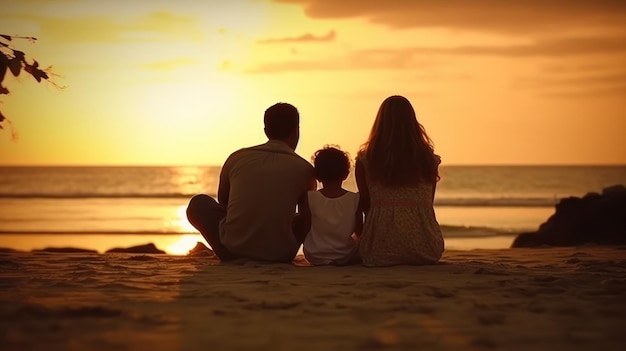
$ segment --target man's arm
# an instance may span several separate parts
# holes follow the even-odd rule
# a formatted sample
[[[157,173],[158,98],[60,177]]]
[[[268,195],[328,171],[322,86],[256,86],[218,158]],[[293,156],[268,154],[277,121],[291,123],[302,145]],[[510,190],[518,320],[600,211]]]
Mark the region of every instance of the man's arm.
[[[308,191],[317,190],[317,182],[314,177],[312,171],[310,175],[306,182],[306,190],[302,193],[298,199],[297,208],[298,226],[297,231],[303,235],[297,239],[301,242],[303,242],[306,235],[310,230],[312,218],[308,201]]]

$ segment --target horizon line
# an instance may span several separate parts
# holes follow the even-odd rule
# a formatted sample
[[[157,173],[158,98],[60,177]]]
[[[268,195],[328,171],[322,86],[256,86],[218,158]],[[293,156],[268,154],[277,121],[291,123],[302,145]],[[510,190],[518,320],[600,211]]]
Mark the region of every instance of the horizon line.
[[[30,167],[35,168],[51,168],[56,167],[61,168],[65,167],[70,168],[70,167],[77,168],[81,167],[90,168],[96,168],[133,167],[137,168],[144,167],[148,168],[167,167],[222,167],[222,164],[0,164],[0,168],[22,167],[26,168]],[[451,163],[447,164],[443,163],[440,167],[626,167],[626,163]]]

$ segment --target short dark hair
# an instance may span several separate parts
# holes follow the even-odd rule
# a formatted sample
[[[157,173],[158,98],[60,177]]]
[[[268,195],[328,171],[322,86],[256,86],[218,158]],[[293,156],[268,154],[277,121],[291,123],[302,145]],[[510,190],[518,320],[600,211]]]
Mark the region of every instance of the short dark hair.
[[[321,182],[330,181],[340,181],[345,179],[350,172],[352,163],[349,154],[332,145],[326,145],[321,149],[316,151],[312,157],[312,160],[314,164],[316,179]]]
[[[277,139],[282,140],[287,139],[299,124],[299,112],[293,105],[281,102],[273,105],[265,111],[264,118],[265,131],[269,139]]]

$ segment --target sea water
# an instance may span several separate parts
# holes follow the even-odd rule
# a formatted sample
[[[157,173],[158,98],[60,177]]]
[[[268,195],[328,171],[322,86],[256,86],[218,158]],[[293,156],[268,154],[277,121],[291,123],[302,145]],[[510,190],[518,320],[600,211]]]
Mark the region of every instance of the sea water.
[[[203,193],[215,196],[217,192],[220,166],[178,166],[174,167],[0,167],[0,247],[22,250],[40,249],[46,247],[78,247],[94,249],[102,252],[111,248],[152,242],[170,254],[183,254],[199,241],[205,241],[188,222],[185,215],[186,204],[193,195]],[[626,166],[442,166],[435,201],[435,211],[449,249],[500,248],[508,247],[519,232],[536,230],[554,211],[554,206],[563,198],[583,195],[589,192],[601,192],[603,188],[618,184],[626,184]],[[352,174],[345,183],[345,188],[356,191],[356,184]]]

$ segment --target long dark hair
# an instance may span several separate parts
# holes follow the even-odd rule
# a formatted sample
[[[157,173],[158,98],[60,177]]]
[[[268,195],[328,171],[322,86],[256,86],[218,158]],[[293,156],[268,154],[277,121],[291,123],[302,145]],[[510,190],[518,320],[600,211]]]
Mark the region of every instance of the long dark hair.
[[[366,159],[368,173],[373,180],[392,186],[412,185],[421,182],[435,182],[439,180],[438,167],[440,161],[434,153],[433,143],[426,133],[424,128],[417,120],[415,112],[409,100],[404,97],[395,95],[385,99],[381,105],[367,141],[362,147],[359,156]]]

